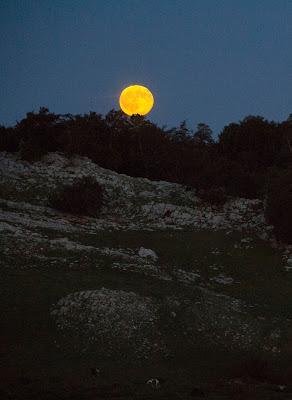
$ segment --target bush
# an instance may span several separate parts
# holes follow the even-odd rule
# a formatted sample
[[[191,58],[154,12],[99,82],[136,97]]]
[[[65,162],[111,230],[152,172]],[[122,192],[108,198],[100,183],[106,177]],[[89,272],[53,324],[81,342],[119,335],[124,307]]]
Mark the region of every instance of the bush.
[[[19,149],[21,158],[27,161],[32,162],[40,160],[43,156],[49,152],[62,151],[63,149],[62,144],[62,138],[64,134],[66,123],[70,120],[70,116],[66,115],[61,116],[50,112],[47,108],[41,107],[38,113],[32,112],[27,113],[26,118],[17,123],[15,130],[20,140]]]
[[[279,127],[275,122],[270,122],[259,116],[249,116],[241,120],[239,124],[235,123],[230,124],[224,128],[222,132],[219,136],[219,146],[224,155],[236,161],[248,171],[253,171],[256,169],[264,169],[273,165],[278,154],[281,148],[281,143],[282,139],[279,131]]]
[[[0,151],[14,152],[18,151],[19,139],[16,134],[14,129],[12,128],[6,128],[2,126],[0,126]]]
[[[227,198],[226,192],[225,188],[221,187],[212,187],[209,189],[200,189],[198,192],[198,196],[205,202],[210,204],[211,205],[215,205],[217,206],[222,205],[226,202]]]
[[[103,200],[103,191],[101,186],[96,181],[94,177],[85,177],[76,180],[72,185],[68,185],[64,187],[59,190],[51,197],[49,201],[49,205],[54,208],[63,212],[79,215],[96,216],[101,208]]]
[[[283,170],[277,172],[271,179],[268,186],[267,195],[265,215],[268,222],[274,226],[274,231],[277,238],[286,242],[292,244],[292,170]]]
[[[47,154],[47,151],[37,142],[39,141],[35,141],[32,139],[25,140],[27,141],[21,140],[21,141],[19,145],[19,154],[21,159],[25,161],[27,161],[31,163],[35,162],[40,161],[45,154]]]

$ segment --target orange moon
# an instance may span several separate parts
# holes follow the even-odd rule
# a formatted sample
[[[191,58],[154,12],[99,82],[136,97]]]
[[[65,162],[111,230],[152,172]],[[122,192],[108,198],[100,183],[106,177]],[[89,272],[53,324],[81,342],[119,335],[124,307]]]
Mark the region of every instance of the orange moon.
[[[131,116],[135,114],[144,115],[148,114],[151,110],[154,104],[154,99],[153,95],[149,89],[144,86],[138,85],[132,85],[127,87],[121,92],[119,100],[120,107],[124,113]]]

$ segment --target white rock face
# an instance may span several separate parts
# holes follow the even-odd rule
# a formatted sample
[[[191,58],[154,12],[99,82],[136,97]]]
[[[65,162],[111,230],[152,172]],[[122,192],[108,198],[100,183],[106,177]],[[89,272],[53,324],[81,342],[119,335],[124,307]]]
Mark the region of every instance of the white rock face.
[[[149,258],[153,260],[153,261],[157,261],[158,260],[158,256],[157,255],[153,250],[142,247],[141,246],[138,252],[138,255],[143,258]]]

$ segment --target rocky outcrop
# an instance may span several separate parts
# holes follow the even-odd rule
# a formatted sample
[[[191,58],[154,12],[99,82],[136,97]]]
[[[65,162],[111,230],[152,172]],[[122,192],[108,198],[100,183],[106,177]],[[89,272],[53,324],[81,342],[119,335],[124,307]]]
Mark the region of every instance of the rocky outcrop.
[[[133,292],[128,292],[121,290],[111,290],[104,288],[97,290],[77,292],[60,299],[53,309],[51,313],[55,318],[59,328],[66,332],[67,335],[74,334],[78,336],[79,350],[85,350],[89,348],[95,348],[96,353],[106,357],[117,357],[118,353],[120,358],[148,358],[158,351],[163,353],[165,350],[164,345],[160,338],[159,325],[158,321],[159,317],[157,304],[151,298],[140,296]]]
[[[139,359],[149,359],[154,360],[156,356],[166,358],[197,350],[203,346],[213,346],[238,351],[264,351],[267,344],[276,348],[279,337],[272,334],[269,329],[268,324],[248,314],[246,307],[241,301],[197,287],[193,292],[191,297],[179,297],[169,296],[164,299],[151,298],[120,290],[111,290],[103,288],[98,290],[84,291],[73,293],[61,299],[52,307],[51,314],[55,320],[58,327],[66,337],[78,338],[76,350],[81,352],[89,351],[105,358],[116,358],[119,353],[119,361],[123,361],[123,354],[133,362]]]

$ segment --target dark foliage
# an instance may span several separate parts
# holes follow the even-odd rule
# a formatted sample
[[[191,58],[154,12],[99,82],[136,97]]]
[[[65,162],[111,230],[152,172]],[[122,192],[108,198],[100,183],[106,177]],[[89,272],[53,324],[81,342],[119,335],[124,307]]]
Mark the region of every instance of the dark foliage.
[[[224,187],[215,187],[215,186],[208,189],[200,189],[198,192],[198,196],[205,202],[211,205],[215,205],[218,206],[222,205],[226,202],[227,198],[226,191]]]
[[[14,152],[18,151],[19,138],[18,138],[14,128],[5,128],[4,126],[0,126],[0,151]]]
[[[251,380],[261,382],[268,382],[270,383],[276,379],[276,373],[272,362],[261,355],[255,354],[253,355],[248,355],[244,358],[239,360],[233,364],[229,372],[230,375],[235,378],[240,378],[244,380]]]
[[[274,226],[275,233],[277,237],[285,242],[292,243],[292,169],[286,170],[279,170],[273,173],[268,185],[266,207],[266,218],[268,222]]]
[[[19,150],[22,158],[32,162],[38,160],[47,152],[56,151],[64,152],[69,156],[75,154],[88,157],[100,166],[135,177],[139,176],[155,180],[164,180],[180,183],[207,192],[214,188],[223,187],[228,195],[251,198],[264,197],[269,169],[275,168],[292,169],[292,122],[291,117],[281,123],[270,122],[259,116],[250,116],[237,123],[230,124],[224,128],[217,141],[213,141],[211,128],[203,123],[199,123],[195,131],[190,130],[184,120],[178,127],[170,129],[162,128],[138,115],[129,117],[119,111],[112,110],[105,116],[92,112],[82,115],[57,115],[42,107],[38,113],[31,112],[13,128],[0,127],[0,150],[13,151]]]
[[[249,378],[259,381],[269,381],[273,375],[273,370],[272,363],[270,362],[266,359],[259,357],[253,356],[246,360],[241,367],[242,369],[242,375]]]
[[[225,127],[219,138],[219,144],[223,154],[224,154],[229,158],[238,162],[243,166],[245,170],[253,170],[256,168],[265,168],[274,165],[282,145],[282,141],[277,124],[273,122],[269,122],[258,116],[249,116],[238,124],[231,124]]]
[[[253,354],[247,354],[244,356],[239,356],[238,360],[233,362],[226,371],[228,376],[232,378],[239,378],[243,381],[253,381],[278,385],[289,384],[291,381],[291,368],[283,358],[281,359],[277,357],[269,356],[259,353],[255,353]]]
[[[84,177],[77,180],[71,185],[68,185],[56,191],[51,197],[49,201],[49,205],[54,208],[63,212],[79,215],[96,216],[102,207],[103,197],[103,191],[101,186],[96,181],[94,177]]]
[[[71,116],[67,115],[62,116],[52,113],[51,114],[47,108],[43,107],[39,109],[39,113],[29,112],[23,120],[18,123],[15,128],[16,133],[19,140],[19,149],[21,158],[29,162],[37,161],[44,155],[49,152],[58,151],[62,150],[62,141],[66,126]]]

